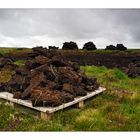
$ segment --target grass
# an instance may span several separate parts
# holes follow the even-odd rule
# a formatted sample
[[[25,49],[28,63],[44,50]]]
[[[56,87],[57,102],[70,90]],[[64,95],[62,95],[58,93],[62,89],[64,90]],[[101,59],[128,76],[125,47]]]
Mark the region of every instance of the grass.
[[[140,77],[133,79],[130,78],[121,71],[117,69],[108,69],[105,67],[86,66],[82,66],[81,69],[85,70],[86,76],[96,76],[99,83],[108,89],[102,94],[90,100],[86,101],[86,106],[82,109],[71,108],[64,111],[60,111],[53,116],[52,120],[48,121],[43,120],[35,118],[32,114],[23,114],[15,108],[8,106],[3,103],[0,104],[0,130],[3,131],[139,131],[140,129],[140,87],[139,85],[140,81]],[[2,78],[9,79],[4,77],[9,75],[5,74]],[[10,79],[10,73],[9,76]]]
[[[11,79],[12,75],[14,72],[7,69],[2,69],[0,72],[0,83],[4,83],[9,81]]]
[[[10,48],[6,47],[0,47],[0,56],[3,56],[8,53],[14,53],[18,52],[16,53],[21,52],[30,52],[32,50],[28,48],[12,48],[8,47]]]
[[[27,60],[18,60],[13,63],[19,66],[24,66],[26,61]]]

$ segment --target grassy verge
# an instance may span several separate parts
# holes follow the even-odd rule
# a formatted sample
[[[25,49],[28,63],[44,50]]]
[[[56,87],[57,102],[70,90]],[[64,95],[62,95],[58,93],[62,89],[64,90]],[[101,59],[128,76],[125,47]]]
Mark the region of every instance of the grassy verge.
[[[3,131],[139,131],[140,129],[140,89],[139,85],[140,81],[140,77],[133,79],[128,78],[124,73],[117,69],[108,69],[105,67],[86,66],[80,68],[86,71],[86,75],[91,76],[96,76],[101,85],[107,88],[106,92],[94,98],[87,101],[86,105],[83,109],[79,109],[73,108],[63,111],[61,111],[55,114],[54,115],[51,121],[46,121],[39,119],[35,118],[32,114],[23,114],[18,110],[11,107],[7,106],[2,103],[0,105],[0,130]]]
[[[32,50],[28,48],[9,48],[5,47],[7,48],[4,47],[0,47],[0,56],[3,56],[8,53],[14,53],[18,52],[16,53],[21,52],[30,52]]]

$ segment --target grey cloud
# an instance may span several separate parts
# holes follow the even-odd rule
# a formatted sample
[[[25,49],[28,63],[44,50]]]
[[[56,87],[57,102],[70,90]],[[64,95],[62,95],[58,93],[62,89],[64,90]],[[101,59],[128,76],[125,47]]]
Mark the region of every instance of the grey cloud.
[[[60,46],[65,41],[73,40],[78,42],[82,47],[81,43],[91,40],[97,44],[97,47],[102,47],[102,48],[111,43],[115,44],[116,43],[124,43],[130,47],[139,47],[140,41],[140,31],[139,27],[140,21],[140,9],[0,9],[0,46],[5,45],[10,45],[28,46],[37,44],[51,45],[51,42],[53,45]]]

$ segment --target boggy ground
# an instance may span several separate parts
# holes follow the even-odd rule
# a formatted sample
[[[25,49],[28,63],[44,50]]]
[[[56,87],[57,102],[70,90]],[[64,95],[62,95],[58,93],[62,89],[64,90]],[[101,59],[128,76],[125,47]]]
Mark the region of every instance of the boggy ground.
[[[63,57],[67,60],[74,62],[78,62],[78,64],[83,66],[90,65],[100,66],[104,66],[108,68],[112,68],[114,67],[121,68],[126,67],[134,60],[140,60],[140,50],[129,50],[125,51],[109,50],[96,50],[92,51],[80,50],[63,50],[59,49],[57,51],[62,53]],[[0,49],[0,56],[4,55],[5,56],[10,57],[14,59],[16,60],[14,61],[20,60],[24,60],[28,59],[28,53],[32,52],[31,51],[31,49],[19,49],[13,48],[15,49],[7,48],[4,48]]]
[[[0,131],[140,131],[140,87],[139,85],[140,81],[140,77],[130,78],[120,70],[116,68],[107,68],[103,66],[99,67],[93,66],[83,66],[80,68],[85,70],[87,76],[96,76],[99,83],[107,88],[106,92],[94,98],[87,101],[85,107],[82,109],[71,108],[67,110],[61,111],[54,115],[51,121],[46,121],[39,119],[35,118],[32,114],[24,114],[15,108],[4,105],[1,101],[0,106]],[[0,71],[0,82],[5,82],[10,79],[13,71],[4,69]],[[14,63],[22,66],[26,62],[19,60]],[[106,52],[109,53],[111,52]]]
[[[60,50],[56,50],[56,52],[60,52],[65,60],[68,61],[76,62],[80,65],[86,66],[86,65],[105,66],[108,68],[118,68],[122,70],[130,77],[136,77],[140,75],[140,50],[129,50],[125,51],[111,50],[96,50],[92,51],[80,50],[66,50],[58,49]],[[0,51],[1,56],[3,56],[3,53],[6,58],[11,58],[14,62],[15,60],[17,64],[22,62],[28,60],[30,56],[31,49],[20,49],[22,50],[17,49],[13,49],[13,52],[12,49],[2,49],[2,51]]]
[[[7,106],[2,103],[0,105],[0,130],[3,131],[140,131],[140,89],[139,85],[140,81],[140,77],[134,78],[130,78],[118,69],[109,69],[105,67],[84,66],[80,68],[85,70],[87,76],[96,76],[101,85],[107,88],[106,92],[94,98],[87,101],[85,107],[82,109],[71,108],[67,110],[61,111],[54,115],[51,121],[45,121],[40,119],[34,118],[34,116],[30,114],[23,114],[15,108]],[[6,81],[10,79],[11,73],[10,71],[5,71],[0,73],[0,80]]]
[[[103,50],[87,51],[64,51],[63,49],[62,53],[66,60],[73,61],[73,62],[77,62],[78,64],[83,66],[90,65],[100,66],[104,66],[108,68],[112,68],[116,67],[121,69],[128,66],[129,64],[135,60],[140,60],[140,50],[136,50],[120,51]]]

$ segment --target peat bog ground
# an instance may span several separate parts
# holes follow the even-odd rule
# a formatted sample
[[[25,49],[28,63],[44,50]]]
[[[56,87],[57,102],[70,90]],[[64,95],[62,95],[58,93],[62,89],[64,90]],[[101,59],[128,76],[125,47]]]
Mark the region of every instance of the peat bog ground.
[[[81,65],[80,69],[85,70],[85,74],[90,77],[91,76],[95,76],[102,87],[103,86],[107,88],[107,89],[104,93],[94,98],[87,101],[85,107],[82,109],[71,108],[63,111],[60,111],[53,116],[52,120],[48,121],[43,120],[36,118],[30,114],[24,114],[19,110],[4,104],[2,101],[0,104],[0,130],[3,131],[139,131],[140,129],[140,87],[139,85],[140,81],[140,77],[131,78],[127,75],[120,69],[114,66],[110,67],[105,66],[101,66],[101,62],[100,65],[95,66],[87,64],[83,66]],[[13,73],[13,70],[3,69],[0,72],[0,82],[6,82],[10,80]],[[140,53],[139,49],[138,51],[131,50],[126,53],[131,55],[126,57],[139,59]],[[16,64],[21,66],[24,65],[26,60],[20,58],[19,60],[17,56]],[[111,51],[106,51],[100,50],[95,52],[102,55],[109,54],[111,55]],[[26,51],[22,50],[10,49],[10,53],[15,53],[16,51],[24,53],[29,51],[31,51],[27,49]],[[0,52],[2,55],[6,55],[7,51],[9,52],[9,50],[2,49]],[[90,53],[91,56],[92,52],[86,52],[86,54]],[[125,57],[125,52],[119,52],[122,53]],[[71,52],[67,52],[67,56],[69,53],[69,57]],[[94,59],[96,57],[93,57],[90,61]],[[122,62],[120,58],[119,64]],[[61,52],[66,54],[66,51]],[[80,52],[79,50],[78,56]],[[117,52],[115,52],[117,56]],[[72,59],[75,57],[71,57]]]

